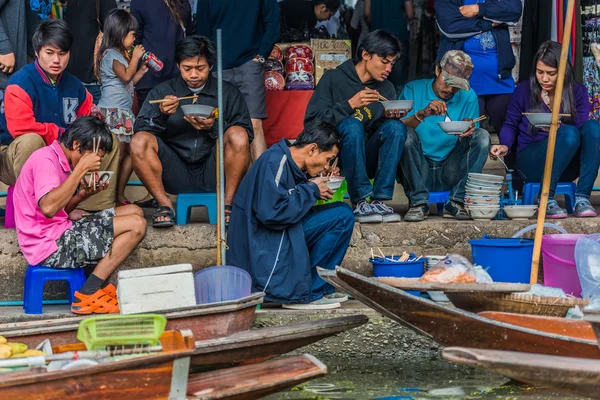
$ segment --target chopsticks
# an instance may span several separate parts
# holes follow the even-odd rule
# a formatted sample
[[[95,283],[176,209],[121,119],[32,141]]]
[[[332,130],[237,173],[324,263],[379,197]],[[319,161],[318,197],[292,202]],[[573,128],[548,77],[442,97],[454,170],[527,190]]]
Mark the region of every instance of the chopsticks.
[[[371,253],[371,259],[375,260],[376,258],[381,259],[388,262],[396,262],[394,263],[403,262],[414,262],[418,261],[423,258],[423,256],[415,257],[411,257],[410,253],[404,251],[397,261],[394,257],[393,254],[391,258],[386,257],[380,248],[377,248],[377,249],[381,255],[376,257],[375,256],[372,248],[370,249]]]
[[[474,123],[482,121],[488,118],[487,117],[486,115],[485,115],[483,115],[473,120],[472,123]]]
[[[389,101],[388,99],[380,94],[378,96],[379,100],[384,101]],[[370,90],[370,88],[366,87],[365,86],[365,90]]]
[[[99,136],[93,138],[93,150],[96,154],[100,151],[99,150],[101,143],[101,137]],[[94,187],[95,189],[96,181],[96,173],[92,171],[89,183],[89,187]]]
[[[528,115],[539,114],[537,113],[527,112],[523,112],[522,115]],[[571,114],[558,114],[559,117],[567,117],[571,116]]]
[[[337,165],[339,159],[337,156],[331,168],[330,174],[329,172],[327,179],[330,180],[332,177],[334,171]]]
[[[157,104],[173,100],[171,99],[160,99],[158,100],[151,100],[150,99],[149,104]],[[191,99],[197,100],[198,96],[199,95],[192,95],[194,96],[190,96],[180,97],[176,99],[178,100],[182,100]]]

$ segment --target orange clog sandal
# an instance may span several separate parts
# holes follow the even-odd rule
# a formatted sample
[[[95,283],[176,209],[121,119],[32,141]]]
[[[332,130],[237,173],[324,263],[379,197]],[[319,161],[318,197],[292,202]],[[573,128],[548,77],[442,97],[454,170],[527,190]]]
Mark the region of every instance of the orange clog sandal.
[[[71,312],[82,315],[99,314],[119,313],[120,309],[119,308],[118,301],[110,296],[101,289],[100,289],[93,294],[89,295],[83,294],[77,291],[74,293],[74,297],[80,300],[79,302],[73,302],[71,306]]]
[[[107,295],[115,299],[117,299],[117,290],[115,286],[111,283],[110,282],[107,286],[102,289]]]

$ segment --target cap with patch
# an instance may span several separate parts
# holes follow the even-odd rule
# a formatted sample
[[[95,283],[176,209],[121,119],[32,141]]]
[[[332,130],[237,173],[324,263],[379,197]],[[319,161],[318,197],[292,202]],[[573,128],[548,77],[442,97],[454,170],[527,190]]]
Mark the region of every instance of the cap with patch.
[[[440,62],[440,66],[442,71],[442,76],[446,85],[466,90],[470,89],[469,81],[468,81],[473,71],[474,66],[470,57],[462,51],[458,50],[450,50],[445,53]]]

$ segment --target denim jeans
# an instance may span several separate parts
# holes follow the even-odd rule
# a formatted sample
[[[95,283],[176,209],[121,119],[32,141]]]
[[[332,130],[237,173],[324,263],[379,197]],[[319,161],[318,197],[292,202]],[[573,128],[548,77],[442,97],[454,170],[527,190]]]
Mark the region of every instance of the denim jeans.
[[[589,120],[579,129],[571,125],[564,125],[558,129],[557,134],[549,197],[553,199],[558,182],[572,182],[578,177],[576,196],[589,198],[591,194],[600,166],[600,123],[595,120]],[[545,163],[548,140],[547,138],[538,142],[529,145],[521,150],[517,155],[517,168],[518,172],[525,182],[541,182],[543,178],[543,172]]]
[[[316,267],[332,270],[341,264],[348,248],[353,231],[354,223],[354,215],[352,210],[347,204],[338,202],[312,208],[302,221],[305,238],[310,257],[312,282],[310,301],[320,300],[324,295],[330,294],[335,291],[334,287],[319,277]]]
[[[379,200],[392,200],[395,182],[395,175],[403,152],[407,129],[400,120],[387,119],[366,142],[366,133],[363,124],[352,116],[342,121],[337,127],[342,137],[343,147],[340,155],[342,172],[346,179],[351,202],[355,204],[369,196]],[[370,178],[374,178],[374,185],[370,184]]]
[[[429,159],[424,155],[419,137],[414,129],[409,129],[404,151],[401,162],[401,175],[404,189],[412,207],[428,204],[429,192],[450,191],[449,199],[460,203],[464,203],[466,181],[469,173],[481,173],[488,157],[490,146],[490,135],[485,129],[477,128],[471,136],[459,139],[455,147],[443,161],[434,161]]]

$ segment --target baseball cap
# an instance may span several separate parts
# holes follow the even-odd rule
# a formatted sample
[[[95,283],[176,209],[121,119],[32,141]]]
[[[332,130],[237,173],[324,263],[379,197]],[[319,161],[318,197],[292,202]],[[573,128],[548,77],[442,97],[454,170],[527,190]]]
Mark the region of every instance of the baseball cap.
[[[462,51],[458,50],[450,50],[445,53],[439,64],[442,72],[442,76],[446,85],[466,90],[470,89],[469,81],[468,81],[473,71],[474,66],[470,57]]]

